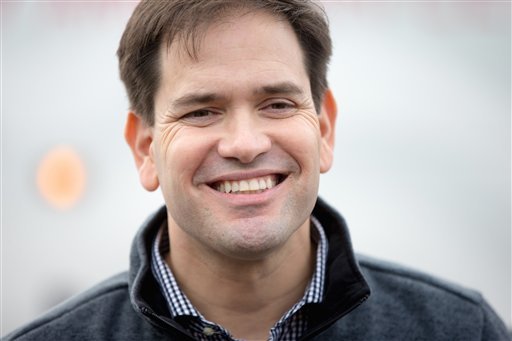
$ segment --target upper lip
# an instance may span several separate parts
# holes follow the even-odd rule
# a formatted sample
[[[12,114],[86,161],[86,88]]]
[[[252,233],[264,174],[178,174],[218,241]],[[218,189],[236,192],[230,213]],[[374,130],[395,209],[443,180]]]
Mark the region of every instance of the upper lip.
[[[261,169],[263,170],[258,170],[242,171],[232,172],[224,174],[214,177],[210,179],[205,183],[211,184],[222,181],[236,181],[245,180],[262,177],[272,175],[276,175],[285,176],[289,174],[289,172],[280,170]]]

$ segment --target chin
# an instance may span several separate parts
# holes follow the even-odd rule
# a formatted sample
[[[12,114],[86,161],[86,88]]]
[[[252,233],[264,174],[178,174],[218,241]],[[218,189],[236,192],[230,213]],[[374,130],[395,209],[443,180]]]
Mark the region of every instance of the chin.
[[[265,259],[275,251],[279,247],[263,246],[256,246],[252,245],[248,247],[245,245],[237,248],[233,248],[225,249],[223,253],[229,258],[238,260],[243,261],[260,261]]]
[[[225,250],[223,253],[233,258],[237,258],[243,260],[256,260],[264,258],[277,250],[284,245],[292,233],[285,233],[285,231],[274,228],[269,228],[263,229],[261,224],[256,226],[243,228],[237,227],[235,231],[231,230],[221,247]]]

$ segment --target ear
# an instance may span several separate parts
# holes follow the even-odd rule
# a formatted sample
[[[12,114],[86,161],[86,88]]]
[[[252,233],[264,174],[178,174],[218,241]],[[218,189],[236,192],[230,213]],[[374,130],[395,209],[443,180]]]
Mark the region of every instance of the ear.
[[[331,168],[333,160],[333,152],[335,136],[335,126],[337,115],[337,108],[335,100],[330,89],[327,89],[323,98],[322,108],[319,116],[319,120],[321,137],[320,164],[320,172],[325,173]]]
[[[146,124],[141,117],[132,112],[129,112],[126,122],[124,135],[125,139],[132,151],[139,174],[141,183],[144,188],[149,191],[154,191],[159,187],[159,183],[156,168],[153,157],[152,147],[153,139],[153,128]]]

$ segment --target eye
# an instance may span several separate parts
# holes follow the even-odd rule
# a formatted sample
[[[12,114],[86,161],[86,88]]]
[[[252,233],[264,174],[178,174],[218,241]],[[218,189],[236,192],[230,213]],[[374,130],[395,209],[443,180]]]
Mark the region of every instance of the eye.
[[[208,110],[203,109],[201,110],[194,111],[183,116],[183,118],[193,118],[191,119],[199,118],[203,118],[212,115],[212,112]]]
[[[181,121],[182,120],[189,123],[199,125],[205,125],[210,123],[214,121],[220,114],[214,111],[207,109],[199,109],[201,110],[196,110],[186,114],[181,117]]]
[[[292,107],[292,104],[284,102],[276,102],[278,103],[273,103],[268,106],[272,109],[277,110],[282,110],[287,109]]]
[[[275,101],[270,101],[264,104],[261,110],[273,115],[281,116],[295,111],[296,107],[295,103],[292,102],[287,100],[273,100]]]

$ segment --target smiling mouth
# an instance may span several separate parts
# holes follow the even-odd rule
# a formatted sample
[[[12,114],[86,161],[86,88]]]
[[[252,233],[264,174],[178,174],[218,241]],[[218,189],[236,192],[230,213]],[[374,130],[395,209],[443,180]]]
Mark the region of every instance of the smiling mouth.
[[[262,177],[240,180],[225,180],[216,182],[208,185],[213,189],[222,193],[241,194],[254,194],[263,192],[272,188],[283,182],[286,177],[287,176],[275,174]]]

